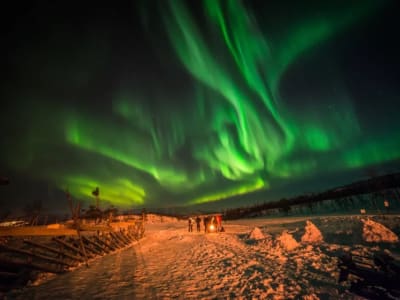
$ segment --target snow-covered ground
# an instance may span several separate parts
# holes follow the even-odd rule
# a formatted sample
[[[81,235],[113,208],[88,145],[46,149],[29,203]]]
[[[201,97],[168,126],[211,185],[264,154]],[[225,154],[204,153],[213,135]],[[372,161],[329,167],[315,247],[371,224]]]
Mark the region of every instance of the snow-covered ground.
[[[400,232],[400,216],[374,217],[367,221],[367,216],[328,216],[330,217],[257,219],[230,221],[223,224],[226,231],[222,233],[187,232],[187,222],[170,219],[164,219],[159,222],[154,217],[146,226],[146,233],[144,238],[131,247],[91,262],[89,269],[83,266],[67,274],[56,276],[37,285],[28,287],[21,291],[14,291],[6,297],[12,299],[189,299],[362,299],[348,292],[349,283],[338,283],[337,255],[344,251],[351,251],[356,254],[370,256],[373,252],[386,249],[394,256],[400,255],[398,236]]]

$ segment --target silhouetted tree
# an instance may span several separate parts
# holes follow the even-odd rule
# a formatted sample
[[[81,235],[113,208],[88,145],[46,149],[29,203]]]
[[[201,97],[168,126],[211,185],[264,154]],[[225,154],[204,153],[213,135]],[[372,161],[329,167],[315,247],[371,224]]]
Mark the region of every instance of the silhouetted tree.
[[[36,199],[30,203],[26,204],[25,208],[24,206],[24,211],[28,219],[29,224],[32,225],[37,225],[39,217],[41,213],[42,209],[42,203],[41,199]]]
[[[114,216],[116,216],[118,213],[118,209],[112,205],[110,207],[103,211],[103,218],[108,219],[109,222],[111,222]]]
[[[102,211],[93,205],[90,205],[88,209],[85,212],[83,216],[84,218],[89,219],[98,220],[102,218]]]

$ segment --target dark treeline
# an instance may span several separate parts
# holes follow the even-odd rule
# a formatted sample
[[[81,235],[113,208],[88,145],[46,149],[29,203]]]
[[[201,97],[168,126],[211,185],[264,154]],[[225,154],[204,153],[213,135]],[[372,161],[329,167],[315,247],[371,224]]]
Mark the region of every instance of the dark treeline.
[[[328,190],[323,192],[297,196],[290,198],[283,198],[277,201],[270,202],[247,207],[242,207],[229,209],[224,212],[225,219],[235,219],[247,217],[252,217],[264,215],[280,214],[289,215],[289,213],[313,213],[317,211],[329,212],[340,211],[354,211],[359,208],[366,209],[376,212],[390,212],[390,209],[397,208],[400,204],[400,193],[398,189],[400,186],[400,173],[394,173],[376,177]],[[382,206],[386,199],[388,207]]]

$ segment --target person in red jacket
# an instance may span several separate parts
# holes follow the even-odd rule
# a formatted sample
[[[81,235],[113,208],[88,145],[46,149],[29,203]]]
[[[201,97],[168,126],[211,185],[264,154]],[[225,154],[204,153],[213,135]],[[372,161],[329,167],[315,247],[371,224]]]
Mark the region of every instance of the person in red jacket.
[[[217,230],[218,232],[222,231],[222,217],[221,215],[217,215],[216,217],[217,225]]]

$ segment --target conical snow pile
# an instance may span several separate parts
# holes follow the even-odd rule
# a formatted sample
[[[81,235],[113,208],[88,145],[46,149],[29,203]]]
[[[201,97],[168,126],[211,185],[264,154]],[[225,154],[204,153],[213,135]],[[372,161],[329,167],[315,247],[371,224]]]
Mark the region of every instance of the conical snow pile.
[[[256,227],[249,233],[248,239],[255,240],[262,240],[266,238],[264,234],[263,233],[260,228]]]
[[[372,220],[368,219],[366,220],[360,220],[364,223],[363,228],[363,239],[368,242],[389,242],[394,243],[399,241],[399,240],[398,236],[389,229],[383,225]]]
[[[278,242],[281,247],[286,249],[286,250],[290,251],[298,247],[299,245],[299,243],[295,240],[291,234],[286,231],[283,231],[282,233],[277,239]]]
[[[319,243],[323,242],[323,237],[321,231],[310,221],[308,220],[306,221],[305,232],[301,239],[301,242],[306,243]]]

